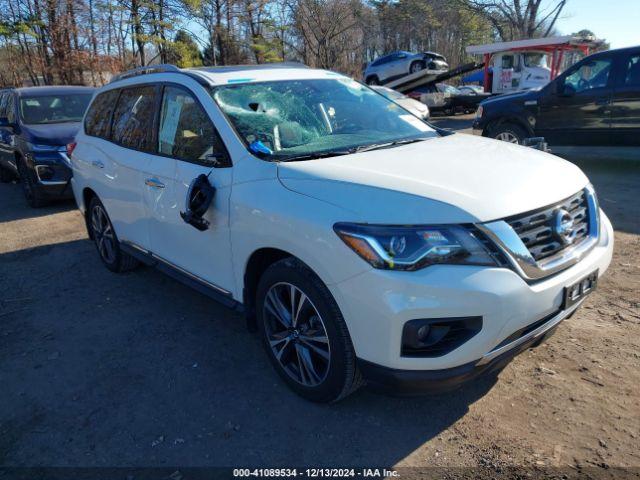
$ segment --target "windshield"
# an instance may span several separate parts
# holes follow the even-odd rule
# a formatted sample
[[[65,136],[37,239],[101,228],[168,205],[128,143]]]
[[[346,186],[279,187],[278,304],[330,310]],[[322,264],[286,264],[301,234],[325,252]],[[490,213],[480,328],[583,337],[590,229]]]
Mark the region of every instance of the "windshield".
[[[72,94],[25,97],[20,97],[20,112],[22,119],[25,124],[45,124],[75,122],[80,122],[92,97],[91,93],[86,94]]]
[[[547,55],[543,53],[523,53],[524,62],[525,67],[538,67],[547,68]]]
[[[323,79],[291,80],[229,85],[213,87],[212,96],[253,154],[258,149],[262,156],[271,160],[288,160],[300,157],[328,156],[332,153],[339,154],[350,153],[366,146],[413,139],[427,138],[438,136],[432,128],[391,101],[353,80],[345,78],[341,79]]]
[[[455,87],[447,84],[439,84],[438,86],[438,90],[439,90],[443,93],[447,93],[451,95],[458,95],[462,93]]]

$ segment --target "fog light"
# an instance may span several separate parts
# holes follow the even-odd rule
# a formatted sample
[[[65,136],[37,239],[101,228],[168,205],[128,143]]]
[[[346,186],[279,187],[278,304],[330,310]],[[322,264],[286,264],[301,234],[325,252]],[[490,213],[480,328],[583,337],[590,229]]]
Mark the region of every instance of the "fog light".
[[[430,326],[428,325],[424,325],[418,329],[417,334],[418,339],[420,342],[424,342],[427,340],[430,330]]]
[[[52,179],[55,175],[55,171],[52,167],[44,165],[39,165],[37,166],[36,167],[36,171],[39,179],[43,181],[47,181]]]
[[[447,354],[467,341],[477,334],[482,329],[482,317],[455,317],[453,318],[417,319],[406,322],[403,328],[401,351],[401,356],[412,357],[437,357]]]

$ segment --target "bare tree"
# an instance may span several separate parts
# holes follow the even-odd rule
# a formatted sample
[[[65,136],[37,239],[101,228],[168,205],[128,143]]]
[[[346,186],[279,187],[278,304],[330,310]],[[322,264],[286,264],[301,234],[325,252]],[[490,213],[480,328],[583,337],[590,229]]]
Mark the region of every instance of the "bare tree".
[[[484,16],[494,27],[501,40],[505,41],[517,39],[541,37],[546,37],[552,32],[555,24],[566,4],[567,0],[554,0],[546,8],[542,8],[543,0],[459,0],[461,4]]]

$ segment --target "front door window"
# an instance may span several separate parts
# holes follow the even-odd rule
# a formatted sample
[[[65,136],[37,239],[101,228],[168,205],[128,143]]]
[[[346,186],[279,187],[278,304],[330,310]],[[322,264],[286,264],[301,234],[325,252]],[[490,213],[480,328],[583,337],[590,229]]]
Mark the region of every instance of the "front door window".
[[[607,86],[612,63],[612,59],[598,59],[584,63],[572,73],[565,78],[565,88],[573,89],[577,93],[597,88],[602,88]]]

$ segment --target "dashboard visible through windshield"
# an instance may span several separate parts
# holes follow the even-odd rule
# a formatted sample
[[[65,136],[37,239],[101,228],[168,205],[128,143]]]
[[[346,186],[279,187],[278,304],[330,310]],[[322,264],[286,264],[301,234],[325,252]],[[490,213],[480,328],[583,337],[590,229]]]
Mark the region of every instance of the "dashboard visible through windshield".
[[[346,78],[334,79],[319,79],[293,80],[247,83],[214,87],[211,94],[251,152],[260,151],[262,158],[269,160],[287,160],[308,159],[350,153],[430,138],[438,135],[431,127],[393,102],[356,81]]]

